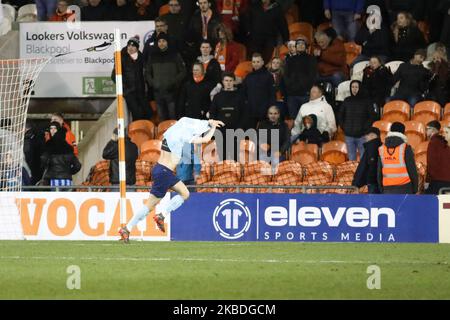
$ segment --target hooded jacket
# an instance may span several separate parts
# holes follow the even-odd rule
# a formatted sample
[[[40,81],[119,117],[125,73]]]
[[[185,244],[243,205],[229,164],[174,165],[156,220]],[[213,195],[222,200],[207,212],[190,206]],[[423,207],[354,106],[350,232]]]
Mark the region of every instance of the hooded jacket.
[[[317,118],[315,114],[314,114],[307,115],[312,118],[313,121],[311,126],[308,130],[305,125],[304,128],[302,132],[299,136],[298,140],[303,141],[304,141],[309,144],[316,144],[320,147],[321,146],[323,142],[327,142],[329,139],[322,134],[317,128]]]
[[[378,160],[377,171],[379,189],[381,193],[411,193],[415,194],[418,190],[418,174],[413,151],[410,145],[407,145],[405,151],[405,162],[407,169],[408,174],[411,181],[412,182],[405,185],[397,186],[393,186],[383,187],[382,162],[380,156],[378,156]],[[403,143],[407,143],[407,138],[404,134],[397,132],[389,132],[386,137],[385,142],[386,147],[390,148],[394,148],[399,147]]]
[[[72,179],[72,175],[76,174],[81,168],[81,164],[74,154],[73,149],[65,140],[65,128],[60,128],[45,144],[44,152],[41,156],[41,166],[45,171],[43,178],[48,180],[53,179]]]
[[[125,163],[126,167],[126,185],[134,185],[136,182],[136,166],[135,164],[138,157],[138,149],[136,145],[132,142],[128,136],[125,137],[125,153],[126,159]],[[110,160],[110,183],[114,185],[115,184],[119,184],[120,181],[119,176],[119,162],[118,141],[110,140],[107,144],[103,150],[102,157],[107,160]]]
[[[322,133],[326,131],[331,138],[337,130],[336,123],[334,113],[332,108],[327,102],[324,96],[321,97],[310,101],[302,105],[296,118],[291,132],[292,136],[300,134],[303,130],[303,117],[312,114],[316,115],[317,119],[317,126],[318,130]]]
[[[121,51],[122,75],[123,88],[123,92],[124,96],[131,94],[139,94],[143,96],[145,95],[144,76],[144,66],[143,55],[139,50],[137,53],[138,55],[136,60],[133,60],[127,51],[127,47],[123,47]],[[115,65],[114,67],[111,76],[113,82],[115,83]]]
[[[376,116],[376,115],[370,102],[364,95],[361,86],[361,82],[357,80],[350,81],[350,88],[353,83],[359,83],[360,89],[355,96],[350,89],[351,95],[344,100],[340,108],[339,117],[339,124],[343,130],[346,136],[358,138],[362,137],[372,124]]]

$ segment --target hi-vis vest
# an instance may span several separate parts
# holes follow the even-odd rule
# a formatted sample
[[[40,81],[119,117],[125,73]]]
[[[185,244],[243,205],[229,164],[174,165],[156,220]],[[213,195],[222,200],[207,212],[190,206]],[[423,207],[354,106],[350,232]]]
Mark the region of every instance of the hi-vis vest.
[[[405,161],[406,143],[402,143],[400,146],[393,148],[389,148],[384,145],[378,148],[382,164],[383,186],[394,186],[403,185],[411,182],[410,178],[408,174],[406,165]]]

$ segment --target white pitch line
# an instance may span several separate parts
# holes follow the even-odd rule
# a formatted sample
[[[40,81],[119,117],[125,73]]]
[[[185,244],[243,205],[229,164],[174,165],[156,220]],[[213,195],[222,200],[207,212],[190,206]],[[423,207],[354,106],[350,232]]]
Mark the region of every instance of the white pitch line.
[[[75,260],[98,261],[138,261],[147,262],[170,261],[193,262],[216,262],[221,263],[225,262],[232,263],[259,263],[282,264],[364,264],[378,264],[375,261],[366,261],[356,260],[352,261],[338,260],[289,260],[267,259],[224,259],[216,258],[212,259],[191,257],[179,258],[169,258],[159,257],[147,258],[125,257],[106,257],[102,258],[96,257],[83,257],[61,256],[13,256],[0,256],[0,260]],[[410,261],[384,261],[379,263],[380,265],[393,264],[407,264],[438,265],[449,265],[448,261],[432,262]]]

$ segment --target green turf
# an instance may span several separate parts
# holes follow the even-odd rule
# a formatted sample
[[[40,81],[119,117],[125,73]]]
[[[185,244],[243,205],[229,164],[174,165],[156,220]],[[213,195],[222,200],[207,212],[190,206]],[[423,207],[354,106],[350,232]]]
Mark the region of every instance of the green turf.
[[[426,244],[299,243],[262,243],[172,242],[134,242],[129,245],[110,242],[26,241],[0,241],[0,299],[7,299],[450,299],[450,245]],[[78,265],[81,269],[81,290],[70,290],[66,288],[67,268],[71,265]],[[367,266],[377,264],[381,269],[381,290],[367,290]]]

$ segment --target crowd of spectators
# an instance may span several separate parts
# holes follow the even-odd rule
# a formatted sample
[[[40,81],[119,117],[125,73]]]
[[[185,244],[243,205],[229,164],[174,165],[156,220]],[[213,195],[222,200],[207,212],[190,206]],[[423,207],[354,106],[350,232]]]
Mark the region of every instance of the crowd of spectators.
[[[449,100],[449,74],[448,55],[450,44],[450,0],[320,0],[316,1],[294,0],[118,0],[42,1],[36,1],[40,20],[63,21],[64,7],[73,3],[81,6],[81,21],[106,21],[113,20],[130,21],[155,20],[155,33],[144,43],[137,37],[130,38],[122,53],[124,95],[132,120],[149,119],[153,117],[148,101],[155,100],[158,120],[177,119],[186,116],[202,119],[214,118],[226,122],[226,128],[237,129],[275,128],[286,119],[295,120],[292,129],[284,130],[280,139],[282,152],[300,140],[320,145],[335,138],[339,127],[345,136],[350,161],[364,155],[364,144],[374,121],[380,119],[380,110],[387,101],[400,99],[408,102],[412,108],[420,100],[435,100],[443,107]],[[298,21],[310,23],[315,31],[312,38],[307,35],[291,36],[287,19],[287,10],[296,3]],[[359,61],[369,61],[362,73],[361,79],[351,81],[348,85],[350,96],[340,103],[334,102],[334,93],[341,83],[349,79],[353,68]],[[252,71],[242,79],[233,75],[241,59],[242,47],[246,48],[246,60],[251,61]],[[350,64],[347,58],[346,45],[349,41],[361,45],[361,53]],[[385,64],[391,61],[403,62],[395,71]],[[285,55],[279,54],[282,45],[289,49]],[[223,150],[219,150],[222,159],[228,158]],[[423,24],[429,28],[424,32]]]

